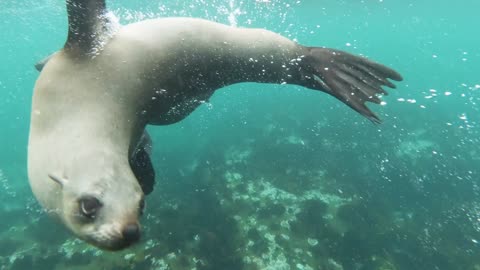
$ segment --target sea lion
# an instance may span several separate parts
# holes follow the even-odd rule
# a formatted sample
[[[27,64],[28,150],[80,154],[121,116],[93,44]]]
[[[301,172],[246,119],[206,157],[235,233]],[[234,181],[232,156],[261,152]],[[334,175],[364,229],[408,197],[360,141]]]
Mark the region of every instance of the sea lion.
[[[36,67],[42,69],[36,82],[33,97],[28,153],[28,172],[31,188],[41,205],[78,237],[102,249],[117,250],[130,246],[140,238],[140,218],[144,205],[144,197],[153,187],[151,161],[142,138],[146,125],[166,125],[181,121],[206,100],[219,88],[241,82],[276,83],[294,84],[328,93],[377,124],[380,119],[366,107],[365,102],[381,103],[378,94],[387,94],[381,86],[395,87],[388,79],[400,81],[402,77],[396,71],[364,58],[334,49],[303,46],[268,30],[236,28],[201,19],[187,18],[167,18],[142,21],[124,26],[116,25],[107,12],[104,0],[67,0],[68,36],[64,47]]]

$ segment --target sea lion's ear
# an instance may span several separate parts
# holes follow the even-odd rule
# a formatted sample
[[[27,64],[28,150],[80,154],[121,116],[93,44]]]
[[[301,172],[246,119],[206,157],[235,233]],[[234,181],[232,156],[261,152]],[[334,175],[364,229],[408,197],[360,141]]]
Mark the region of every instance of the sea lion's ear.
[[[63,188],[66,184],[68,182],[67,179],[63,177],[59,177],[55,175],[51,174],[48,175],[50,179],[57,183]]]

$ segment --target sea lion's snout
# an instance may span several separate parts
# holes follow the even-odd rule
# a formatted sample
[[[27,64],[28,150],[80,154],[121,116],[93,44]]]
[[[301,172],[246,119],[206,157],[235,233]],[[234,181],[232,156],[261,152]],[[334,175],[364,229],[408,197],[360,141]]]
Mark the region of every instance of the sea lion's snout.
[[[141,236],[141,232],[140,225],[135,222],[131,222],[133,223],[128,223],[121,228],[120,233],[115,237],[106,241],[102,242],[97,242],[97,246],[103,249],[114,251],[122,250],[131,246],[139,241]]]
[[[127,244],[132,244],[140,240],[140,228],[138,224],[136,223],[130,223],[125,226],[122,231],[122,235],[124,240]]]
[[[140,226],[138,222],[130,222],[120,227],[118,223],[116,225],[105,225],[99,228],[97,232],[89,235],[83,239],[101,249],[112,251],[117,251],[122,250],[129,247],[133,245],[139,241],[141,236],[141,230]]]

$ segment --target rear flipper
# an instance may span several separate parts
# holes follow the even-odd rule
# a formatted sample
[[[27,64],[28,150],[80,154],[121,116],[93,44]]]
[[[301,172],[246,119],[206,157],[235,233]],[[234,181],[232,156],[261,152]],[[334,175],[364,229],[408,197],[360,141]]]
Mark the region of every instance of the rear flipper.
[[[150,158],[151,142],[150,138],[147,132],[145,130],[144,133],[140,139],[138,144],[131,157],[129,161],[131,168],[141,187],[145,195],[149,195],[153,191],[155,182],[155,172]]]
[[[378,63],[369,60],[363,57],[356,56],[346,52],[332,49],[312,47],[306,47],[308,53],[302,61],[307,66],[303,66],[301,85],[309,88],[323,91],[335,97],[376,124],[382,122],[365,104],[367,101],[379,104],[381,101],[378,95],[387,95],[386,91],[382,89],[382,85],[392,88],[396,86],[387,79],[402,81],[401,75],[395,71]]]

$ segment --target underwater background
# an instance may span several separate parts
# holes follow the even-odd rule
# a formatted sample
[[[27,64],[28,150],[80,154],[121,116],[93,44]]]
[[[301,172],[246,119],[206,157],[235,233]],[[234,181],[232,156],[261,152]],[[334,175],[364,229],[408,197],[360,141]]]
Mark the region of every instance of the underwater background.
[[[289,85],[239,84],[220,90],[204,105],[183,121],[174,125],[148,128],[154,142],[153,162],[157,173],[155,191],[148,197],[141,243],[125,251],[114,253],[101,251],[75,239],[43,212],[30,192],[26,170],[26,155],[32,90],[38,74],[32,65],[62,47],[66,37],[67,21],[64,0],[0,0],[0,269],[155,269],[240,270],[273,269],[358,270],[443,269],[480,270],[480,113],[480,38],[478,15],[480,0],[445,1],[431,0],[208,0],[179,1],[137,0],[107,1],[108,6],[124,24],[150,18],[173,16],[200,17],[240,27],[259,27],[275,31],[306,45],[332,47],[367,56],[399,71],[405,79],[385,99],[385,106],[370,106],[385,122],[374,125],[335,99],[323,93]]]

